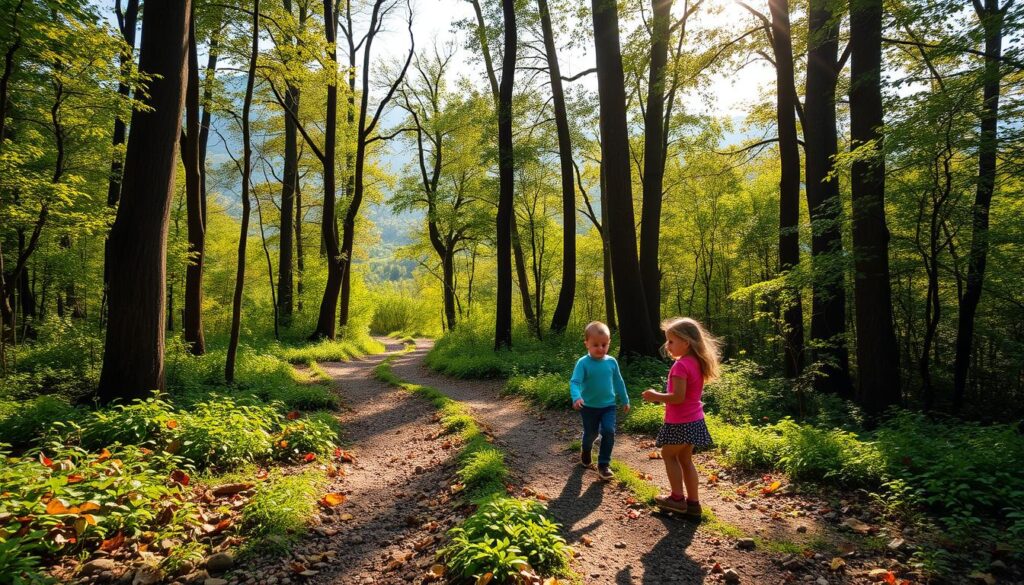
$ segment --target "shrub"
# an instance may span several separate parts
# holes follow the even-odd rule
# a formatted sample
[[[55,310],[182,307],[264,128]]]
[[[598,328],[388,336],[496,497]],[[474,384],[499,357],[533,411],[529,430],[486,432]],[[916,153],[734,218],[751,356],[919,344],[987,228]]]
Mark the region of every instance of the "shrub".
[[[514,376],[507,381],[504,393],[524,396],[536,403],[546,408],[567,408],[571,406],[568,377],[557,374],[541,374],[536,376]]]
[[[774,426],[780,436],[782,447],[777,465],[794,479],[830,480],[848,485],[874,487],[883,481],[884,468],[883,460],[873,443],[862,441],[855,434],[837,429],[828,430],[799,424],[789,419],[785,419]]]
[[[663,423],[664,417],[664,409],[662,405],[638,400],[633,400],[630,411],[622,423],[622,428],[628,432],[648,434],[653,434],[657,432]]]
[[[335,449],[340,426],[334,416],[326,413],[315,413],[308,418],[289,421],[273,436],[274,456],[279,459],[299,459],[310,453],[321,455],[328,455]]]
[[[506,467],[503,453],[498,449],[488,446],[471,451],[464,456],[457,473],[464,485],[468,496],[473,499],[493,494],[503,493],[505,489],[504,482],[508,472]]]
[[[181,412],[172,445],[180,442],[179,454],[198,468],[202,469],[208,467],[229,468],[248,462],[268,459],[272,453],[271,432],[282,418],[274,405],[249,405],[239,404],[229,397],[218,397],[214,395],[209,401],[196,404],[190,413]]]
[[[317,501],[319,492],[326,484],[326,475],[320,470],[307,470],[298,474],[287,476],[276,476],[262,484],[247,506],[243,508],[241,530],[251,538],[242,551],[247,554],[259,554],[263,553],[282,554],[289,550],[289,545],[296,537],[305,531],[307,525],[317,513]]]
[[[414,293],[408,295],[399,290],[385,289],[375,292],[374,312],[370,325],[370,331],[377,335],[386,335],[395,332],[402,332],[414,335],[425,332],[432,332],[436,327],[435,311],[432,304]]]
[[[108,408],[92,411],[83,420],[80,427],[80,443],[84,448],[97,450],[117,444],[156,447],[156,442],[171,430],[167,423],[175,419],[171,404],[159,398],[150,398],[145,400],[138,400],[128,405],[116,404]]]
[[[476,578],[486,573],[492,573],[498,582],[517,580],[520,570],[530,568],[542,575],[563,574],[568,566],[567,558],[571,550],[559,533],[560,527],[548,518],[546,508],[536,501],[504,497],[498,497],[484,503],[459,526],[448,531],[450,541],[439,553],[445,560],[451,574],[463,578]]]
[[[0,402],[0,443],[6,443],[16,447],[26,447],[51,435],[54,423],[69,421],[77,418],[79,411],[73,407],[64,399],[53,396],[40,396],[33,399],[22,401]]]

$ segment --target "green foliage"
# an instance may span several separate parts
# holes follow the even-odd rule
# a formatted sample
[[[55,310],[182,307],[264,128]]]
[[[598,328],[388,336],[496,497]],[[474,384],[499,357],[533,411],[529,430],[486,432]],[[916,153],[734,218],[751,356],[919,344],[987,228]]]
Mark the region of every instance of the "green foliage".
[[[302,534],[317,512],[318,495],[328,481],[324,472],[317,470],[307,470],[300,473],[286,476],[275,475],[263,483],[243,511],[241,529],[250,538],[243,550],[243,554],[285,554],[296,537]]]
[[[555,374],[541,374],[536,376],[512,376],[506,383],[504,393],[525,396],[542,407],[553,409],[571,407],[567,376]]]
[[[289,421],[273,437],[274,454],[275,458],[288,460],[293,459],[299,459],[309,453],[313,453],[317,455],[328,455],[336,448],[340,425],[335,417],[329,412],[318,412],[312,414],[307,418]]]
[[[378,287],[374,294],[374,311],[370,326],[371,333],[378,335],[386,335],[398,332],[414,336],[426,332],[432,333],[436,328],[436,318],[434,308],[417,292],[400,290],[394,287]]]
[[[659,404],[635,400],[631,402],[631,409],[629,413],[622,422],[622,429],[628,432],[646,434],[653,434],[657,432],[663,423],[664,417],[664,412],[663,407]]]
[[[581,338],[573,336],[560,336],[552,334],[541,341],[526,333],[516,336],[514,351],[493,351],[493,334],[468,324],[447,334],[436,342],[426,358],[427,365],[433,369],[458,378],[488,378],[507,377],[518,374],[531,375],[546,372],[571,372],[573,365],[583,352]]]
[[[102,541],[120,534],[130,537],[139,536],[144,530],[154,532],[157,538],[181,536],[185,528],[185,519],[192,511],[180,484],[167,480],[171,471],[181,469],[183,461],[175,456],[131,446],[95,453],[76,447],[53,446],[13,459],[6,450],[0,450],[0,494],[0,533],[3,537],[0,549],[0,574],[9,575],[32,571],[33,557],[77,554],[95,549]]]
[[[439,553],[445,561],[451,574],[461,578],[475,578],[490,571],[498,581],[515,581],[521,569],[530,568],[543,575],[562,574],[568,569],[569,548],[559,533],[560,527],[548,518],[546,508],[536,501],[504,497],[497,497],[482,504],[475,513],[449,532],[450,541]]]
[[[475,499],[505,491],[505,479],[508,473],[505,463],[504,455],[499,449],[491,447],[482,447],[467,453],[461,458],[460,466],[457,473],[471,499]]]
[[[33,399],[14,401],[0,401],[0,443],[6,443],[18,448],[26,447],[52,435],[54,423],[75,420],[79,415],[80,411],[72,406],[64,399],[54,396],[40,396]]]
[[[322,362],[331,362],[346,361],[369,354],[380,353],[384,351],[383,345],[370,337],[358,337],[354,338],[343,338],[335,340],[324,340],[311,344],[306,344],[296,347],[289,347],[281,348],[278,353],[283,360],[294,364],[307,363],[311,361]]]

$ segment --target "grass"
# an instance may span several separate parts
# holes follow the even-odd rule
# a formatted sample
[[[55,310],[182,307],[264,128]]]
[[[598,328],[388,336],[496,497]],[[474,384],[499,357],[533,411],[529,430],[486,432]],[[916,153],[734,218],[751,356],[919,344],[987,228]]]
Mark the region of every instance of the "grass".
[[[284,476],[275,474],[262,484],[243,511],[241,529],[248,538],[241,551],[243,556],[262,555],[281,555],[288,552],[292,543],[303,534],[317,513],[319,494],[327,484],[326,472],[315,469],[308,469],[300,473]]]

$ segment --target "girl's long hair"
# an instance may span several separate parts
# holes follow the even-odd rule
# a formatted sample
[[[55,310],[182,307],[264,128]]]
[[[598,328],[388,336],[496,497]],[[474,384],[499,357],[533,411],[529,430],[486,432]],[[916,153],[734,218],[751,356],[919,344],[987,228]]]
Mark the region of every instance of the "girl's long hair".
[[[661,330],[671,334],[689,343],[691,353],[697,360],[701,367],[702,374],[705,382],[712,382],[720,376],[720,341],[706,330],[702,324],[694,319],[686,317],[674,317],[661,322]],[[667,354],[666,346],[662,346],[662,352]]]

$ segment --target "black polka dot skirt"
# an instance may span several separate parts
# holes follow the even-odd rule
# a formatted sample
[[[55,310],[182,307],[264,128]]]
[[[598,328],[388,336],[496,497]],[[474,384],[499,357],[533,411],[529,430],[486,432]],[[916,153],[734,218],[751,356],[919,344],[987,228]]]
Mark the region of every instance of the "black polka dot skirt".
[[[713,441],[704,419],[700,419],[692,422],[674,424],[664,423],[656,437],[656,446],[688,444],[693,445],[695,452],[706,450],[712,447]]]

